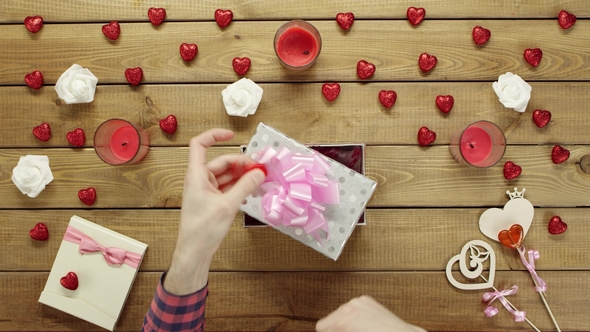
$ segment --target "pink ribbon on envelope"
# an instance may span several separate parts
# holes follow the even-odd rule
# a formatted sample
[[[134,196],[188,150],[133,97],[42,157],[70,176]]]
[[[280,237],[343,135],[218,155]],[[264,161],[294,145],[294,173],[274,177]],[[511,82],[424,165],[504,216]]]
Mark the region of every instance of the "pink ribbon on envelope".
[[[545,292],[547,288],[546,282],[538,276],[537,271],[536,273],[534,262],[540,258],[540,253],[536,250],[532,249],[528,250],[528,262],[524,254],[525,249],[523,245],[522,247],[521,260],[531,275],[531,276],[535,281],[537,285],[534,289],[538,292]]]
[[[498,309],[490,304],[496,299],[500,301],[509,312],[513,314],[516,322],[521,322],[525,320],[526,313],[524,311],[520,311],[513,309],[504,296],[514,295],[518,290],[518,286],[515,285],[508,289],[500,291],[489,292],[483,293],[483,300],[488,302],[488,307],[484,310],[484,314],[488,317],[492,317],[498,313]]]
[[[263,209],[263,217],[270,225],[275,227],[280,225],[302,227],[304,231],[315,239],[321,244],[323,243],[319,230],[325,231],[329,240],[329,231],[327,223],[323,215],[325,208],[322,204],[339,204],[339,188],[338,183],[327,178],[326,174],[331,165],[322,157],[315,152],[311,155],[307,156],[295,154],[285,147],[278,151],[270,147],[265,147],[255,158],[256,162],[264,164],[269,173],[261,187],[266,191],[261,201]]]
[[[126,251],[126,250],[114,247],[105,247],[99,244],[79,230],[69,225],[63,239],[66,241],[79,244],[79,250],[80,254],[84,254],[101,251],[108,264],[117,265],[126,264],[135,269],[137,269],[143,255],[137,253]]]

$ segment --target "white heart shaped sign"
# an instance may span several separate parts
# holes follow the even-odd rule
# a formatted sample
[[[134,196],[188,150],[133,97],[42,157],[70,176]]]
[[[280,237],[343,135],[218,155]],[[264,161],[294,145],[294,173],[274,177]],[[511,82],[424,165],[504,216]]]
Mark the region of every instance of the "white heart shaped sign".
[[[534,214],[534,208],[530,201],[523,198],[516,198],[510,200],[505,204],[504,209],[491,208],[483,212],[479,220],[479,227],[481,232],[486,236],[495,241],[499,242],[498,235],[502,230],[508,230],[513,224],[520,224],[522,227],[524,232],[523,237],[526,236],[532,222]]]
[[[446,276],[450,283],[457,288],[464,290],[475,290],[492,288],[493,286],[495,275],[495,265],[496,261],[495,254],[492,247],[486,242],[479,240],[471,240],[464,245],[460,254],[451,258],[447,264],[446,269]],[[475,279],[481,276],[484,270],[484,262],[489,259],[489,274],[486,281],[483,277],[484,282],[476,283],[462,283],[456,280],[452,274],[452,267],[458,261],[461,274],[469,279]],[[469,251],[469,266],[468,268],[466,259],[468,249]],[[478,247],[481,247],[486,250],[482,250]]]

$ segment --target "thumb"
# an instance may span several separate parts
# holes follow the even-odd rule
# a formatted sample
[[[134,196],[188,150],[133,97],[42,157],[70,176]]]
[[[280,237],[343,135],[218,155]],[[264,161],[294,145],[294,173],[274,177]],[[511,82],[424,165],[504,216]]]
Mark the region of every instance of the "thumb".
[[[231,202],[238,206],[263,183],[265,179],[265,173],[259,169],[255,168],[241,176],[239,180],[232,187],[232,188],[225,193],[229,200]]]

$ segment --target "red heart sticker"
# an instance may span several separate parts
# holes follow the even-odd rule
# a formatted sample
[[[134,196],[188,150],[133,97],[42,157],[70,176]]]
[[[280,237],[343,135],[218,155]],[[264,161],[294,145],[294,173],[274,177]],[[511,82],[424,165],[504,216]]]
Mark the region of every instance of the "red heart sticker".
[[[336,15],[336,19],[337,23],[343,30],[347,30],[353,25],[355,18],[353,13],[351,12],[347,12],[349,13],[339,13]]]
[[[366,79],[372,76],[374,73],[376,69],[375,65],[364,60],[360,60],[357,64],[357,74],[360,79]]]
[[[127,80],[131,85],[135,86],[139,85],[143,78],[143,71],[141,67],[136,67],[134,68],[127,68],[125,71],[125,76]]]
[[[576,22],[576,16],[564,10],[561,10],[558,15],[558,22],[561,28],[564,29],[568,29],[573,26]]]
[[[532,49],[526,49],[524,52],[524,57],[527,62],[532,66],[534,67],[538,66],[540,62],[542,59],[543,53],[541,49],[539,48],[534,48]]]
[[[548,229],[549,233],[555,235],[564,233],[567,229],[568,225],[564,222],[562,220],[559,216],[553,216],[550,220],[549,224],[548,225]]]
[[[68,272],[65,276],[60,279],[60,284],[65,288],[71,290],[75,290],[77,289],[79,284],[77,275],[73,272]]]
[[[436,56],[429,55],[428,53],[422,53],[419,57],[419,64],[421,71],[425,73],[431,70],[435,67],[437,63],[437,59]]]
[[[160,8],[151,7],[148,11],[148,17],[151,22],[154,26],[158,26],[163,22],[166,17],[166,11],[164,8]]]
[[[511,161],[507,161],[509,162],[506,162],[503,168],[503,173],[506,180],[511,180],[516,178],[521,174],[522,170],[521,166],[515,164]]]
[[[192,61],[196,56],[198,52],[198,48],[196,44],[181,43],[179,50],[180,54],[184,61]]]
[[[32,239],[39,241],[45,241],[49,238],[48,229],[46,225],[42,223],[37,223],[34,228],[30,230],[29,234]]]
[[[51,135],[51,131],[50,126],[49,124],[44,122],[44,123],[34,127],[32,131],[34,136],[38,139],[42,141],[47,141],[50,139]]]
[[[24,79],[27,86],[33,89],[39,89],[42,87],[43,83],[43,77],[42,73],[38,70],[36,70],[28,74],[26,74]]]
[[[428,129],[428,128],[424,126],[419,129],[417,136],[419,146],[425,147],[428,146],[434,142],[436,138],[436,134],[435,132]]]
[[[168,134],[173,134],[176,132],[177,128],[177,118],[173,115],[169,115],[165,118],[159,121],[159,125],[162,130]]]
[[[546,110],[535,110],[533,113],[533,120],[536,125],[540,128],[544,127],[548,124],[551,119],[551,112]]]
[[[235,72],[239,75],[245,75],[250,68],[251,64],[251,62],[250,58],[246,57],[241,58],[237,57],[232,60],[232,65]]]
[[[491,31],[480,26],[475,26],[472,31],[472,36],[474,41],[477,45],[481,45],[485,44],[490,38],[491,36]]]
[[[111,22],[102,26],[102,31],[104,35],[108,38],[112,40],[116,40],[119,37],[120,33],[120,26],[118,22],[116,21],[111,21]]]
[[[568,159],[569,159],[570,154],[569,150],[564,148],[559,145],[555,145],[552,150],[552,160],[554,164],[559,164],[564,162]]]
[[[414,26],[418,25],[424,18],[426,13],[424,8],[409,7],[407,10],[407,17],[409,22]]]
[[[446,114],[450,112],[454,104],[454,99],[452,95],[448,95],[444,96],[439,94],[436,98],[436,104],[439,109],[441,112]]]
[[[91,187],[90,187],[86,189],[82,189],[78,191],[78,197],[81,202],[86,205],[89,206],[93,205],[96,199],[96,192],[95,188]]]
[[[391,108],[395,103],[397,98],[397,93],[393,90],[381,90],[379,93],[379,100],[383,106],[387,108]]]
[[[331,102],[335,100],[338,96],[340,92],[341,89],[339,84],[337,83],[324,83],[322,87],[322,92],[324,96],[327,100]]]
[[[66,134],[66,138],[70,144],[76,147],[83,147],[85,142],[85,134],[84,130],[80,128],[76,128],[76,129]]]
[[[499,232],[498,237],[499,241],[505,246],[512,249],[516,249],[520,247],[524,238],[524,231],[521,225],[517,224],[513,224],[509,230],[503,230]]]
[[[24,23],[27,29],[28,30],[33,33],[36,33],[42,28],[43,24],[43,20],[42,16],[28,16],[24,19]]]
[[[217,23],[219,27],[223,28],[229,25],[231,22],[233,18],[233,13],[231,10],[227,10],[217,9],[215,12],[214,16]]]

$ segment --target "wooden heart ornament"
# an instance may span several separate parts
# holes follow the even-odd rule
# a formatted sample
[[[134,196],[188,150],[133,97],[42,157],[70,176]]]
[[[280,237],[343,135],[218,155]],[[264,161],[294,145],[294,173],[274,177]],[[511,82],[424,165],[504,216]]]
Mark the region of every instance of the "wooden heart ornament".
[[[483,212],[479,220],[479,228],[482,233],[489,238],[495,241],[501,241],[497,238],[502,231],[509,230],[514,225],[519,225],[522,229],[522,238],[524,239],[529,229],[533,219],[534,213],[534,207],[527,199],[520,197],[518,198],[514,198],[507,202],[503,209],[491,208]]]
[[[464,245],[460,253],[449,260],[446,267],[446,274],[448,281],[455,287],[464,290],[477,290],[491,288],[493,287],[495,276],[495,268],[496,262],[495,253],[493,249],[487,242],[479,240],[471,240]],[[475,279],[480,277],[484,271],[484,263],[489,260],[489,272],[486,282],[482,277],[482,282],[478,283],[463,283],[456,280],[452,273],[453,264],[458,263],[461,274],[466,278],[471,279]],[[467,262],[467,257],[469,251],[469,265]]]

